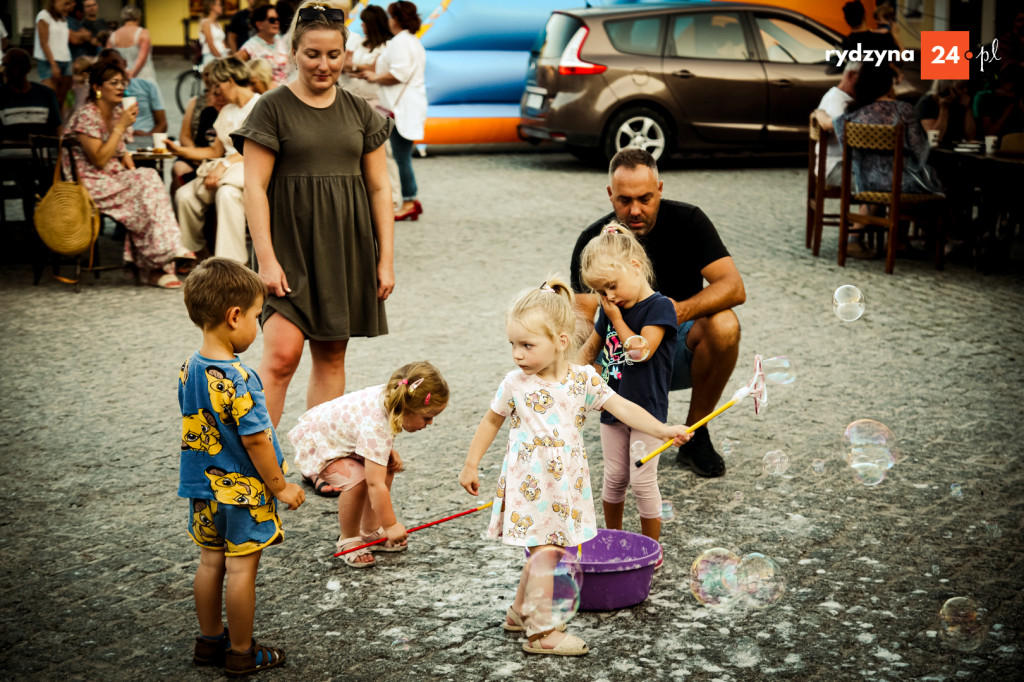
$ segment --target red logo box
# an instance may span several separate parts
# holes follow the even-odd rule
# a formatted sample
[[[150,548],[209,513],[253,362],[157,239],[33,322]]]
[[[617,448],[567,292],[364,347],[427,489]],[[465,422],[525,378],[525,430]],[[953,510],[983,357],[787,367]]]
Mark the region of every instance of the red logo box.
[[[921,31],[921,79],[951,79],[960,80],[969,78],[969,60],[973,55],[969,50],[970,40],[968,31]]]

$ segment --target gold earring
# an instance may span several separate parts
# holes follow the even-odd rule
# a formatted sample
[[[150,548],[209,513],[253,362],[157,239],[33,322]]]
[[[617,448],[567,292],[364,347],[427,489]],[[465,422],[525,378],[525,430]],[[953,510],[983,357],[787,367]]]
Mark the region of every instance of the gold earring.
[[[96,92],[95,90],[95,99],[97,100],[101,99],[101,91],[97,90]]]

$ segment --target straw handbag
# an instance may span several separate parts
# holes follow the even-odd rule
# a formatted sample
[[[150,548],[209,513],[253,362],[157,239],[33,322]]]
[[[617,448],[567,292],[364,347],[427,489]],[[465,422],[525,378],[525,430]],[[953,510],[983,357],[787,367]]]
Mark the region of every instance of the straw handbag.
[[[98,236],[100,228],[100,216],[98,208],[83,185],[77,181],[63,181],[61,177],[61,166],[59,154],[54,172],[53,185],[36,204],[34,222],[38,234],[48,248],[62,256],[77,256],[88,250],[90,254],[90,269],[92,266],[92,247]],[[58,152],[63,147],[58,144]]]

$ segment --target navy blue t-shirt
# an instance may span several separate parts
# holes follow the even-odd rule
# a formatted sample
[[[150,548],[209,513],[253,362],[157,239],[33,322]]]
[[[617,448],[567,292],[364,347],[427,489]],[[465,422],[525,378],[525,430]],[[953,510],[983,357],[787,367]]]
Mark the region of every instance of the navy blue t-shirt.
[[[624,346],[625,339],[620,340],[603,309],[599,308],[595,329],[605,340],[600,363],[604,368],[602,376],[611,388],[619,395],[641,406],[662,422],[667,419],[669,386],[672,374],[677,337],[676,314],[671,300],[656,292],[632,307],[621,311],[625,324],[639,336],[644,326],[658,325],[664,327],[664,336],[655,353],[645,361],[627,365]],[[619,421],[607,411],[602,411],[600,423],[613,424]]]

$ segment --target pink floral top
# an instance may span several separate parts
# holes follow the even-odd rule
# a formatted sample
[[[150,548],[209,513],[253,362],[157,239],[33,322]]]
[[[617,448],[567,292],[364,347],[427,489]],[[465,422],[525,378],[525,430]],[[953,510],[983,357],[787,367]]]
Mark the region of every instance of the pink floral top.
[[[287,434],[295,450],[295,462],[304,476],[313,477],[319,474],[327,464],[343,457],[359,456],[383,466],[387,466],[394,440],[383,404],[383,384],[347,394],[312,408],[299,418],[299,423]]]
[[[72,149],[72,154],[80,181],[91,189],[92,184],[127,170],[121,160],[127,149],[127,144],[133,142],[132,129],[130,126],[118,144],[116,154],[112,156],[102,168],[96,168],[88,159],[83,149],[77,146]],[[72,113],[65,127],[65,135],[83,134],[105,142],[110,135],[98,106],[94,102],[90,102]],[[123,107],[119,104],[114,106],[113,121],[115,125],[123,113]],[[65,160],[64,168],[66,173],[70,178],[70,169]]]

